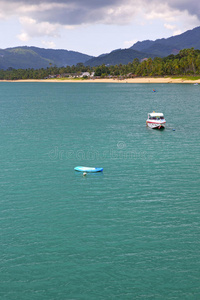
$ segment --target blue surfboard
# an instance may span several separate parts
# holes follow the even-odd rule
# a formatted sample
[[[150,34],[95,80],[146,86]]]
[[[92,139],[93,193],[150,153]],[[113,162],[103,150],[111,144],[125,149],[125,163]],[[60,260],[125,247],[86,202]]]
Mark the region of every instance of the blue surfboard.
[[[78,166],[74,168],[75,171],[84,172],[94,173],[98,172],[102,172],[103,170],[103,168],[86,167],[82,166]]]

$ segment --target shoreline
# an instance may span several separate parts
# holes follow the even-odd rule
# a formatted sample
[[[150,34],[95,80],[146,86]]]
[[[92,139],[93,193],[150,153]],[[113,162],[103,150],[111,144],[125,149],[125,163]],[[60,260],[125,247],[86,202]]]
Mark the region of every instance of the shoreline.
[[[0,82],[46,82],[50,82],[77,83],[151,83],[187,83],[192,84],[199,83],[200,85],[200,79],[194,80],[190,80],[182,78],[173,78],[169,77],[163,78],[141,78],[137,77],[139,78],[118,79],[86,79],[82,80],[70,79],[37,79],[17,80],[0,80]]]

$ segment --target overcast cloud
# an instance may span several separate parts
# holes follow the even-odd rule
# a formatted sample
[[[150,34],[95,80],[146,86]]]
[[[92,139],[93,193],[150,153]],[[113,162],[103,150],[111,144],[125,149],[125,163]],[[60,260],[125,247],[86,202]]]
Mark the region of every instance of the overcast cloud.
[[[168,12],[170,18],[170,13],[175,10],[180,11],[188,11],[189,14],[196,15],[200,20],[200,2],[195,0],[168,0],[163,2],[162,0],[116,0],[33,0],[10,0],[8,1],[0,0],[0,16],[3,17],[12,15],[16,15],[20,17],[27,17],[34,20],[39,23],[46,22],[53,24],[68,25],[76,25],[97,23],[116,24],[125,24],[132,21],[138,12],[145,9],[146,16],[153,14],[163,14],[164,12],[163,8],[165,8],[165,18]]]
[[[72,29],[81,26],[87,26],[100,24],[109,25],[125,25],[132,23],[138,18],[142,17],[143,20],[157,20],[159,19],[165,22],[165,28],[172,30],[174,35],[180,33],[173,23],[174,20],[180,17],[186,16],[184,23],[191,22],[191,27],[195,24],[196,25],[200,19],[200,2],[195,0],[165,0],[167,1],[159,0],[86,0],[8,0],[0,0],[0,21],[8,20],[14,17],[18,19],[21,25],[21,32],[17,35],[19,40],[23,41],[27,41],[32,38],[45,36],[55,38],[59,36],[59,31],[61,28]],[[187,28],[190,26],[184,26]]]

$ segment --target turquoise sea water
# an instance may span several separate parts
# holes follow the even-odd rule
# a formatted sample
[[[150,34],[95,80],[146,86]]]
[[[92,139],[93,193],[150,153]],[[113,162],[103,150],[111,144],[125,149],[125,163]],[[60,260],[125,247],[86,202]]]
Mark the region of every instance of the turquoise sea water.
[[[1,184],[0,205],[0,300],[54,300],[161,299],[200,299],[200,136],[199,132],[200,110],[200,86],[181,84],[156,84],[46,83],[0,83],[0,180]],[[148,129],[145,124],[147,113],[153,110],[163,112],[167,121],[165,130],[159,131]],[[73,168],[79,165],[104,168],[104,173],[83,175],[76,173]],[[152,93],[152,89],[156,89],[157,93]]]

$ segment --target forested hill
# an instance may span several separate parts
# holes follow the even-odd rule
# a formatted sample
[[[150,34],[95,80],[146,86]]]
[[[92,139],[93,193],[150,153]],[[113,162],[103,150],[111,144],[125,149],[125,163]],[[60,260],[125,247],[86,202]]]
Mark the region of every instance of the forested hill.
[[[154,55],[141,52],[130,49],[119,49],[117,50],[111,52],[111,53],[104,55],[102,55],[96,58],[93,58],[87,61],[85,64],[89,66],[98,66],[103,64],[108,65],[116,65],[121,64],[125,65],[132,61],[136,58],[140,60],[151,57],[153,58],[155,57]]]
[[[163,58],[155,57],[154,59],[150,58],[140,61],[136,57],[132,62],[125,65],[121,64],[117,65],[113,65],[106,66],[104,63],[100,66],[94,67],[86,66],[82,63],[80,63],[75,66],[71,66],[63,67],[59,68],[54,66],[43,69],[28,69],[24,70],[22,69],[18,69],[0,70],[0,79],[3,80],[34,79],[57,78],[75,78],[79,80],[84,78],[93,77],[93,73],[99,78],[127,78],[141,76],[151,76],[155,77],[170,76],[200,76],[200,50],[194,50],[194,48],[189,49],[184,49],[180,51],[178,55],[171,55],[167,57]],[[82,75],[87,71],[87,75]]]
[[[152,59],[155,57],[165,57],[171,54],[178,54],[180,50],[188,48],[200,49],[200,26],[191,30],[189,30],[182,34],[178,35],[165,39],[160,39],[153,41],[148,40],[140,42],[138,42],[128,49],[121,49],[113,51],[111,53],[99,56],[100,57],[95,57],[85,63],[90,66],[97,66],[103,64],[107,65],[122,64],[127,64],[133,61],[134,58],[142,59],[151,57]]]
[[[200,49],[200,27],[196,27],[196,28],[187,31],[179,35],[173,36],[169,38],[163,39],[165,38],[154,40],[156,41],[146,40],[147,41],[138,42],[131,47],[130,49],[147,53],[150,53],[154,55],[154,56],[163,57],[167,56],[171,54],[177,54],[180,50],[189,48]]]
[[[84,63],[88,60],[92,58],[92,56],[87,55],[74,51],[62,50],[46,49],[34,47],[28,47],[19,47],[4,49],[0,49],[0,68],[5,70],[9,68],[19,69],[23,69],[34,68],[32,69],[46,68],[52,65],[56,65],[57,67],[77,65],[75,64],[80,63]]]
[[[136,58],[142,61],[143,59],[159,57],[165,57],[172,54],[178,54],[180,50],[189,48],[200,49],[200,27],[198,27],[181,34],[165,39],[160,39],[153,41],[148,40],[142,42],[138,42],[128,49],[119,49],[115,50],[110,53],[101,55],[97,57],[92,56],[73,51],[63,50],[45,49],[34,47],[26,47],[28,46],[3,49],[0,49],[0,70],[6,70],[11,68],[16,69],[39,69],[54,66],[58,67],[75,66],[79,63],[82,63],[90,67],[97,66],[104,64],[107,66],[112,65],[117,65],[121,64],[125,65],[132,62]]]

